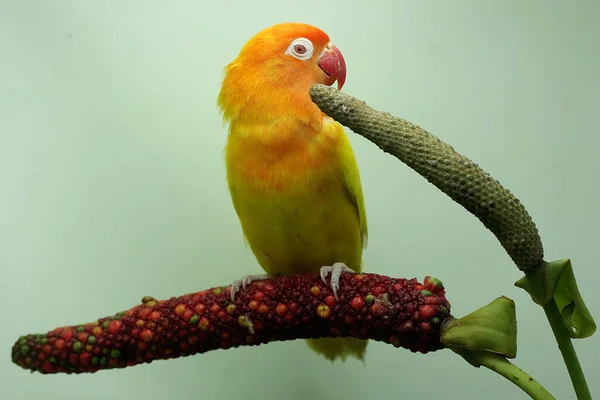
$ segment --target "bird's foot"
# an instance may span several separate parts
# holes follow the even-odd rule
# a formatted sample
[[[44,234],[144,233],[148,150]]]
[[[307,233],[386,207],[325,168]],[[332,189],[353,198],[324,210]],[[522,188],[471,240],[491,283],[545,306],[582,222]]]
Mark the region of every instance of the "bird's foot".
[[[234,281],[231,285],[231,301],[233,302],[235,298],[235,294],[240,291],[240,287],[244,289],[253,282],[258,281],[264,280],[270,278],[270,276],[266,274],[258,274],[256,275],[246,275],[242,277],[242,279]]]
[[[343,263],[339,262],[334,264],[331,266],[324,266],[320,268],[320,275],[323,282],[327,285],[327,275],[331,272],[331,287],[333,291],[335,299],[339,302],[337,291],[339,288],[339,279],[343,271],[344,272],[349,272],[354,273],[356,272]]]

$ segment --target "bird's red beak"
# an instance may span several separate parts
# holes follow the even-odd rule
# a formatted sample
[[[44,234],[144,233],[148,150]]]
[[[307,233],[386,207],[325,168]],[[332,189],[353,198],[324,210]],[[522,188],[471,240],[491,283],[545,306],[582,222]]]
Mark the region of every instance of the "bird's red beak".
[[[331,44],[329,44],[318,60],[318,66],[324,71],[328,78],[326,84],[331,86],[337,79],[338,85],[338,90],[341,90],[346,79],[346,66],[344,58],[338,48]]]

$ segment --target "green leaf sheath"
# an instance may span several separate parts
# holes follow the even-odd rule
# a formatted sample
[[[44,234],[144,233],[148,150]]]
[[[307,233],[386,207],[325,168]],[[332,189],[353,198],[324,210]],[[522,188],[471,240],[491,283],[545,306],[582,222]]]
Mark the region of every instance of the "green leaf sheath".
[[[581,295],[575,278],[572,265],[569,259],[544,262],[542,267],[530,272],[516,282],[516,286],[525,290],[531,295],[533,301],[541,306],[546,307],[553,303],[552,307],[557,307],[570,338],[580,339],[592,336],[596,330],[596,324]]]
[[[523,271],[535,269],[542,264],[544,255],[543,248],[536,226],[520,201],[498,182],[472,161],[455,151],[452,147],[421,128],[405,120],[371,108],[364,102],[330,87],[323,85],[314,85],[310,92],[312,99],[322,111],[337,121],[374,143],[384,151],[396,157],[421,175],[478,218],[497,238],[519,269]]]
[[[517,331],[516,308],[513,300],[502,296],[485,306],[461,318],[447,318],[442,329],[441,340],[448,348],[462,348],[470,350],[477,350],[491,352],[502,355],[507,358],[515,358],[517,354]]]
[[[445,296],[445,290],[439,281],[428,277],[421,284],[414,279],[392,278],[374,274],[357,274],[343,273],[340,280],[339,301],[335,300],[330,285],[323,283],[319,274],[293,275],[255,282],[235,295],[235,301],[231,302],[230,287],[217,287],[191,294],[159,301],[150,297],[143,298],[142,303],[115,315],[79,325],[62,326],[45,333],[24,335],[15,342],[12,349],[12,362],[25,369],[45,374],[66,373],[92,373],[100,370],[129,367],[154,361],[182,357],[222,349],[258,345],[276,341],[326,337],[353,337],[384,342],[416,352],[427,353],[445,348],[439,339],[442,322],[450,316],[450,306]]]

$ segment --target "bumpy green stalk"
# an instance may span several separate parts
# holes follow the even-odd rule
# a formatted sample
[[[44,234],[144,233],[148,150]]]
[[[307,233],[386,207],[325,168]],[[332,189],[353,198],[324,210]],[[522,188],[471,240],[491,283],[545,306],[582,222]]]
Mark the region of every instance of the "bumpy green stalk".
[[[571,379],[578,399],[581,400],[591,400],[591,395],[582,369],[572,343],[564,326],[556,301],[552,300],[543,307],[552,329]]]
[[[374,143],[384,151],[396,157],[421,175],[479,219],[497,238],[518,268],[527,274],[544,266],[544,250],[536,226],[520,201],[497,181],[472,161],[458,153],[453,148],[425,130],[405,120],[371,108],[365,102],[325,85],[314,85],[310,91],[311,98],[324,112],[337,121]],[[547,304],[545,308],[549,321],[557,339],[572,379],[573,385],[580,399],[589,399],[589,390],[578,362],[577,357],[569,338],[563,335],[565,327],[559,318],[551,318],[554,312],[559,313],[553,301],[554,306]]]
[[[495,235],[520,270],[525,271],[539,267],[543,261],[543,248],[536,226],[522,204],[509,191],[472,161],[458,153],[450,146],[421,128],[405,120],[371,108],[364,102],[330,87],[322,85],[314,85],[310,92],[313,101],[327,114],[342,124],[376,144],[383,150],[399,159],[417,172],[478,218]]]

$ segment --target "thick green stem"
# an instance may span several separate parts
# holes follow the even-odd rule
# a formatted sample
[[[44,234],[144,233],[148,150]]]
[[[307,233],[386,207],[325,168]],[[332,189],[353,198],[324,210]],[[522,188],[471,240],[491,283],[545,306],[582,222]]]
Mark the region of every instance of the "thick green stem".
[[[556,303],[553,299],[543,307],[559,347],[572,382],[578,400],[591,400],[591,395],[585,377],[574,348],[563,321]]]
[[[482,365],[504,377],[520,388],[525,392],[534,400],[554,399],[554,397],[538,382],[518,367],[505,358],[495,354],[486,352],[479,359]]]
[[[533,400],[544,400],[555,399],[542,385],[529,375],[505,358],[495,353],[484,351],[471,351],[464,349],[451,347],[452,350],[463,357],[470,363],[475,366],[483,366],[502,376],[517,386],[530,396]]]

